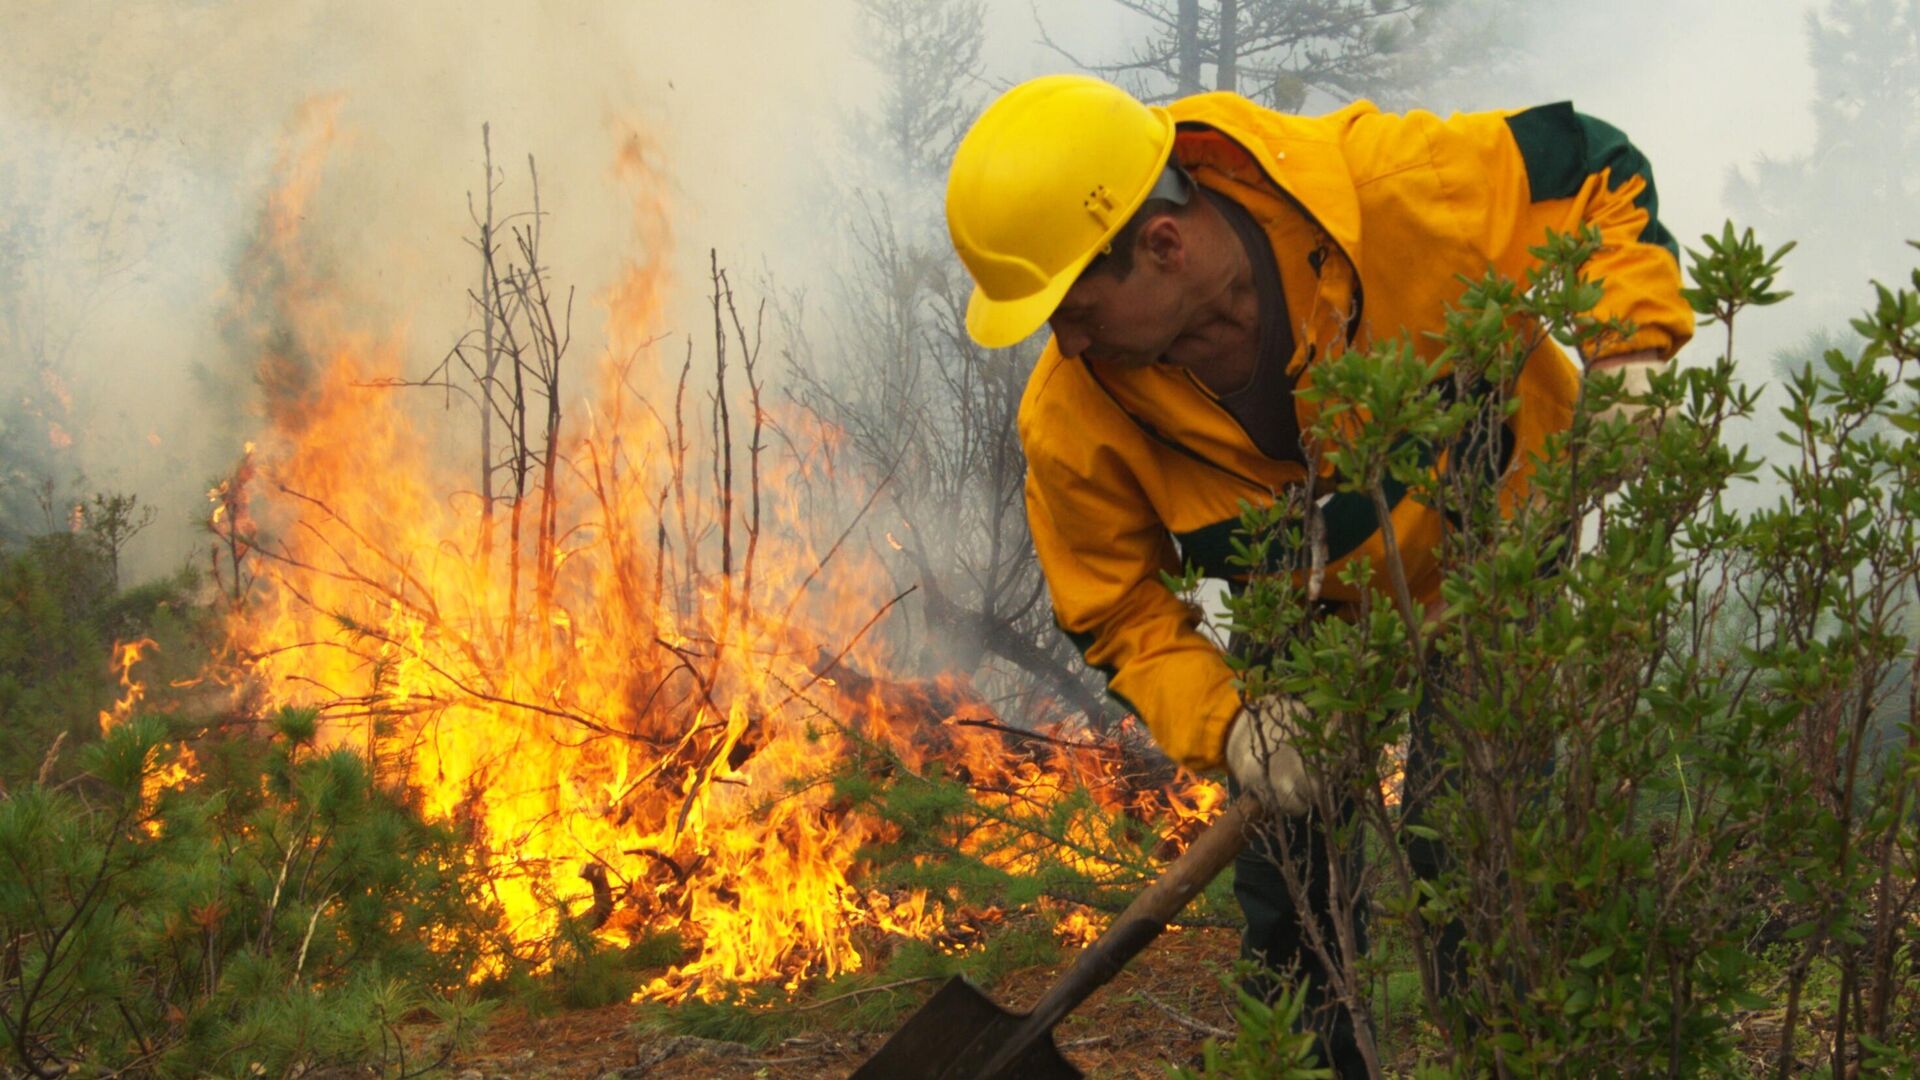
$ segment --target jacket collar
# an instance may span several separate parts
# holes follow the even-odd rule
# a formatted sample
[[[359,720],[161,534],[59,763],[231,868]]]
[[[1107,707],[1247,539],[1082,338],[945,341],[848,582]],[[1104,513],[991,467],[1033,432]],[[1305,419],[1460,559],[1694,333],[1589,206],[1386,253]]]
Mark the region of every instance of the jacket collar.
[[[1250,167],[1301,206],[1342,247],[1356,269],[1363,267],[1358,197],[1341,146],[1342,133],[1355,119],[1378,111],[1371,103],[1362,101],[1323,117],[1304,117],[1274,112],[1233,93],[1216,92],[1176,100],[1168,108],[1177,125],[1176,155],[1186,165],[1206,165],[1245,179]]]

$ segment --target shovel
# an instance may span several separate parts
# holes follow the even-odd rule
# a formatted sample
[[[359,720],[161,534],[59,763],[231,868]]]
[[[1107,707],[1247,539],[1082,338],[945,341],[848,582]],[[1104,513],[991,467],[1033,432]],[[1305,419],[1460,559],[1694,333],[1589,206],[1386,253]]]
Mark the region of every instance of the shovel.
[[[1244,792],[1175,859],[1162,876],[1136,897],[1097,940],[1084,950],[1029,1014],[1015,1014],[1002,1009],[961,976],[955,976],[934,994],[849,1080],[1081,1080],[1083,1073],[1063,1057],[1052,1039],[1052,1028],[1161,934],[1166,924],[1243,849],[1249,828],[1263,819],[1268,811],[1256,796]]]

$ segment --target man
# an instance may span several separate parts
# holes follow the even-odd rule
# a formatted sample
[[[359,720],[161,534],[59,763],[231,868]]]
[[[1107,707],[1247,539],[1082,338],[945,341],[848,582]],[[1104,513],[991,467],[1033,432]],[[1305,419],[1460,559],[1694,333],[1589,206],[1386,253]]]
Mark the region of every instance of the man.
[[[1322,456],[1301,445],[1316,413],[1296,392],[1312,383],[1318,361],[1404,334],[1429,358],[1446,305],[1491,267],[1517,279],[1548,231],[1597,226],[1605,244],[1587,268],[1606,283],[1597,316],[1629,320],[1638,330],[1586,363],[1639,389],[1692,333],[1673,242],[1660,224],[1646,160],[1614,129],[1560,104],[1507,114],[1387,116],[1364,101],[1317,119],[1278,114],[1229,93],[1200,94],[1158,109],[1092,77],[1050,75],[1010,89],[981,115],[955,152],[946,199],[951,239],[977,284],[967,311],[968,332],[985,347],[1011,346],[1046,325],[1053,331],[1019,407],[1031,530],[1059,624],[1176,761],[1198,771],[1219,768],[1290,816],[1308,813],[1313,779],[1289,744],[1297,702],[1242,700],[1228,664],[1159,575],[1195,564],[1215,578],[1234,577],[1225,557],[1242,500],[1270,500],[1289,486],[1312,483],[1328,529],[1324,600],[1357,601],[1338,574],[1350,558],[1382,565],[1383,539],[1369,500],[1331,494]],[[1520,405],[1507,427],[1513,450],[1503,483],[1522,492],[1548,435],[1569,425],[1582,374],[1550,340],[1529,358],[1514,390]],[[1248,915],[1247,952],[1282,970],[1299,963],[1312,985],[1325,979],[1299,942],[1301,917],[1273,868],[1242,857],[1235,888]],[[1439,511],[1403,498],[1389,516],[1415,598],[1432,601],[1440,583],[1434,550],[1446,524]],[[1324,1030],[1341,1073],[1365,1075],[1338,1016]],[[1322,851],[1320,824],[1309,817],[1290,820],[1291,850]]]

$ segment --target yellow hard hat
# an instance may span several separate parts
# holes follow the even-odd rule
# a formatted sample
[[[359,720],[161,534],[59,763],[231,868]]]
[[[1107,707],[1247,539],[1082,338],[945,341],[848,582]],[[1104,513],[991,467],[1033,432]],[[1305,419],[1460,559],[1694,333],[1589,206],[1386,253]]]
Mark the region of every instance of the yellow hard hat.
[[[957,147],[947,184],[946,214],[953,245],[976,283],[965,317],[969,336],[985,347],[1003,347],[1020,341],[1044,324],[1076,278],[1146,200],[1170,158],[1175,124],[1165,109],[1145,105],[1112,84],[1084,75],[1053,75],[1033,79],[1008,90],[980,115]]]

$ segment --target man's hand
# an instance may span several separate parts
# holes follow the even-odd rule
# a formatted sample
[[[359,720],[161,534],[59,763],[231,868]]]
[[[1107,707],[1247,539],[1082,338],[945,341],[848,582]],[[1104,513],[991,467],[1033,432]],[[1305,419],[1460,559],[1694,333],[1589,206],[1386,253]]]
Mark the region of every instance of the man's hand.
[[[1667,363],[1656,350],[1649,349],[1597,359],[1587,368],[1587,378],[1599,375],[1615,376],[1622,380],[1621,394],[1613,403],[1595,414],[1596,422],[1624,420],[1642,427],[1650,427],[1660,419],[1660,411],[1644,403],[1651,375],[1663,369]]]
[[[1262,699],[1241,708],[1228,733],[1224,755],[1231,774],[1241,786],[1256,793],[1270,808],[1289,815],[1301,815],[1308,811],[1317,788],[1294,745],[1299,736],[1298,720],[1306,715],[1304,706],[1291,697],[1278,696]]]

